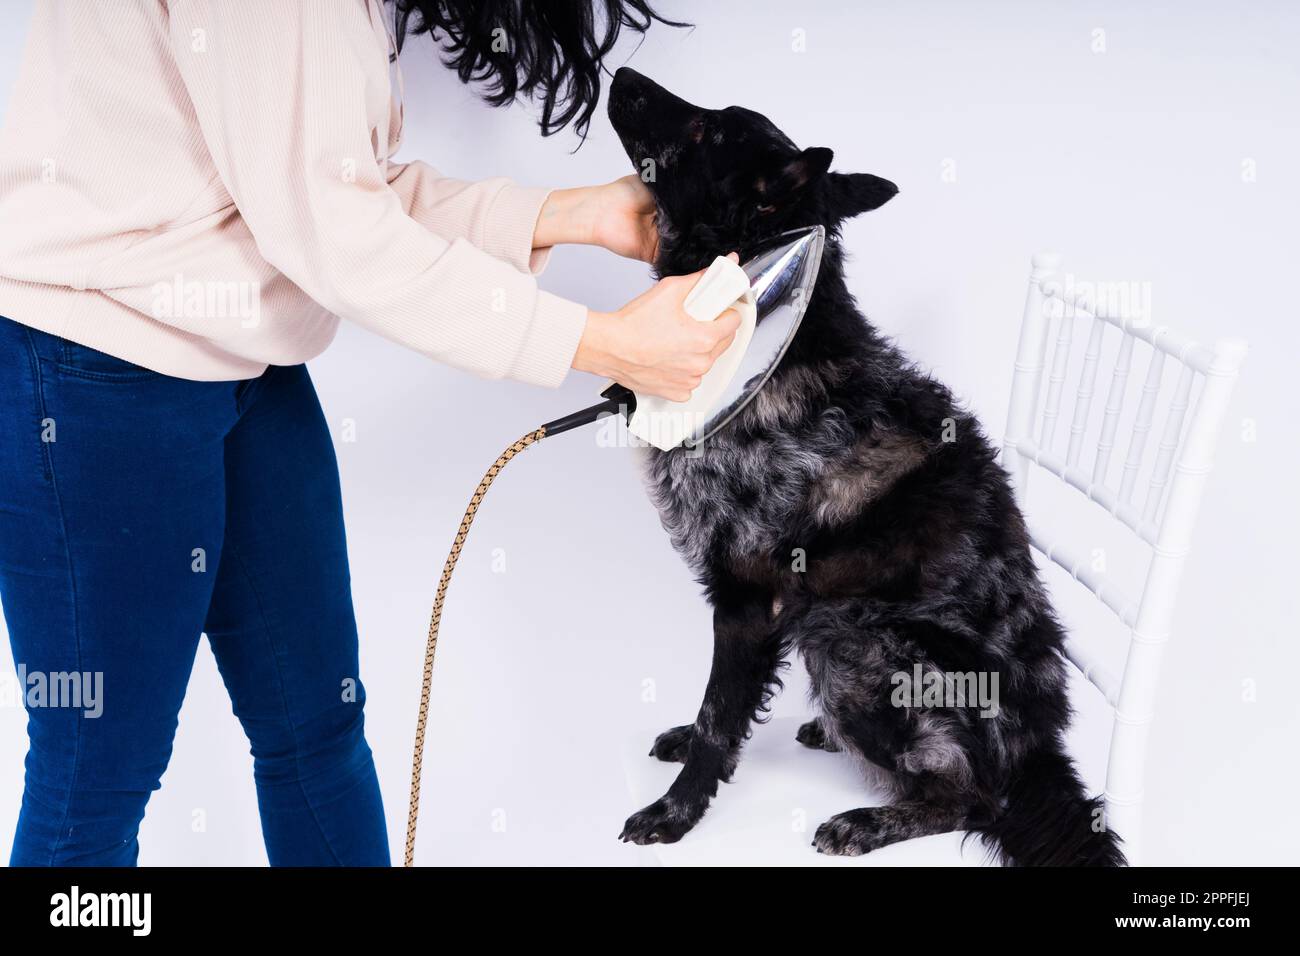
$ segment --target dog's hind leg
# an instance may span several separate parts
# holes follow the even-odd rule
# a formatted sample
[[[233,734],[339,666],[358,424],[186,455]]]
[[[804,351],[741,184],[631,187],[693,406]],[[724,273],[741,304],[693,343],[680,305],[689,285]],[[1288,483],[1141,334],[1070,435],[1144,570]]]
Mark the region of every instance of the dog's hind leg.
[[[718,782],[730,779],[756,712],[763,706],[781,660],[781,642],[773,622],[770,595],[754,590],[736,590],[715,599],[713,663],[703,702],[695,722],[686,735],[678,727],[659,737],[669,752],[680,747],[684,736],[687,740],[683,768],[665,796],[628,818],[620,837],[625,841],[643,844],[676,842],[700,820],[717,790]]]
[[[969,808],[920,802],[904,802],[888,806],[860,808],[836,814],[817,828],[812,844],[819,852],[832,855],[860,855],[903,840],[964,829],[969,818]]]
[[[867,707],[860,711],[841,712],[844,721],[838,726],[846,747],[865,758],[866,764],[893,793],[897,802],[884,806],[855,809],[832,816],[816,830],[812,844],[819,852],[834,855],[859,855],[902,840],[965,829],[973,819],[978,801],[969,780],[968,755],[962,742],[961,724],[931,713],[916,719],[894,708]]]
[[[805,621],[797,639],[823,712],[821,720],[831,739],[866,762],[870,780],[885,785],[893,798],[891,805],[851,810],[832,817],[818,828],[812,844],[822,853],[856,856],[901,840],[966,828],[981,800],[977,769],[981,747],[977,710],[900,693],[899,687],[911,687],[915,666],[934,673],[938,667],[927,657],[923,640],[930,635],[869,604],[851,602],[838,606],[823,604]]]

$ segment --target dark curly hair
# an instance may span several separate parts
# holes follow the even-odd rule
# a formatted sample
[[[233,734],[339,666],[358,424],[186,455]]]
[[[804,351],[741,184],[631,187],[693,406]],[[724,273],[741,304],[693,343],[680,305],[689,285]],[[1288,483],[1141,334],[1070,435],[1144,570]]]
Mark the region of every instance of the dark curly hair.
[[[492,106],[502,106],[522,97],[541,103],[539,126],[546,137],[572,124],[582,140],[599,102],[604,58],[612,51],[623,28],[644,34],[655,21],[680,28],[690,25],[661,17],[646,0],[408,0],[391,0],[398,52],[409,34],[429,33],[443,53],[445,65],[455,69],[462,82],[481,84],[483,98]]]

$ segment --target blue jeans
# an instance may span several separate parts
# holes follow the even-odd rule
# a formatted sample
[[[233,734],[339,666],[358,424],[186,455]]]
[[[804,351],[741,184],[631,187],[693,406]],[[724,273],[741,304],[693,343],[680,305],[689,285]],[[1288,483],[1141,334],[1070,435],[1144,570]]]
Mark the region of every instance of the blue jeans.
[[[0,317],[0,595],[29,719],[25,785],[11,865],[134,865],[138,825],[167,765],[200,634],[205,632],[251,749],[263,833],[271,865],[389,865],[388,846],[377,776],[363,730],[364,691],[361,684],[336,460],[327,426],[305,366],[275,367],[247,381],[199,382],[171,378]]]

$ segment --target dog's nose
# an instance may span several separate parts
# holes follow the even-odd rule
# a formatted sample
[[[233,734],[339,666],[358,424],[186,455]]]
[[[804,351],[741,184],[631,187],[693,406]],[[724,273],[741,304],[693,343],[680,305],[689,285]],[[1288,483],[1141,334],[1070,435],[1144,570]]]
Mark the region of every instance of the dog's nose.
[[[621,67],[615,73],[610,88],[610,97],[609,102],[612,109],[617,103],[620,108],[638,96],[645,88],[647,80],[643,75],[628,67]]]
[[[607,106],[608,115],[618,129],[618,123],[631,121],[639,110],[645,103],[644,91],[648,83],[643,75],[627,67],[621,67],[615,73],[611,83]]]
[[[612,89],[616,89],[621,85],[632,84],[638,81],[642,81],[646,78],[635,70],[627,66],[623,66],[616,70],[613,81]]]

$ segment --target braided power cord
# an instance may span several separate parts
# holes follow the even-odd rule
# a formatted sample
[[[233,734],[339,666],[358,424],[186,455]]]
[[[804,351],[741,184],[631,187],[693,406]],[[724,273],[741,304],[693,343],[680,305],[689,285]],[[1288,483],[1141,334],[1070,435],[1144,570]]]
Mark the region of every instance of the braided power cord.
[[[418,817],[424,743],[431,691],[431,682],[439,628],[446,592],[460,554],[477,511],[488,490],[505,465],[518,454],[547,435],[547,427],[543,426],[522,437],[507,448],[488,470],[475,490],[466,509],[443,569],[434,600],[428,634],[422,685],[414,747],[404,866],[413,867],[415,841]]]

